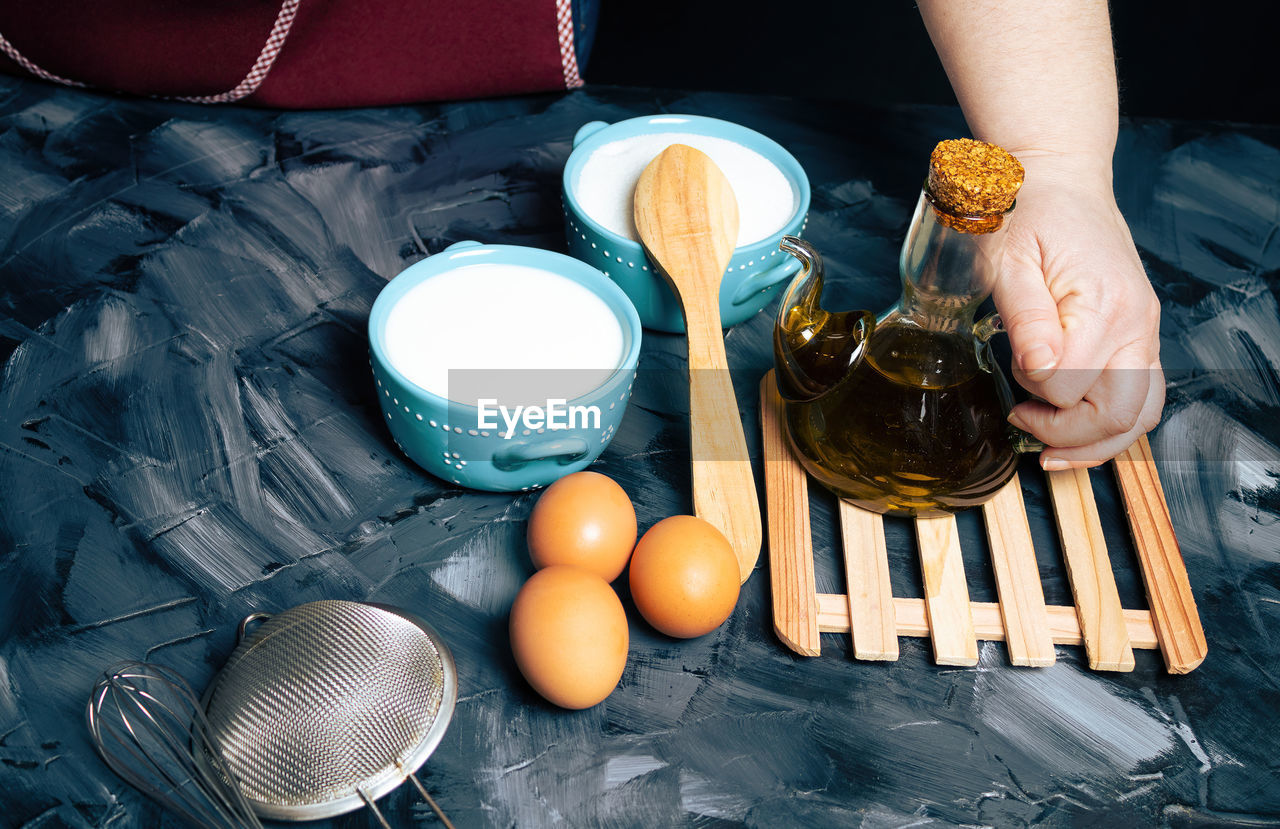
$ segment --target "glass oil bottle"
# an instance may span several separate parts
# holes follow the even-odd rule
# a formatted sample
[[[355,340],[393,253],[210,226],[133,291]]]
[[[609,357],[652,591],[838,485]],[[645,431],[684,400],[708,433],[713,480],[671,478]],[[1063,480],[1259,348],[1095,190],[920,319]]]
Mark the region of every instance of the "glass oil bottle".
[[[783,401],[792,450],[810,475],[846,500],[874,512],[922,515],[956,511],[987,500],[1014,475],[1017,451],[1040,448],[1006,421],[1011,404],[1010,388],[993,360],[988,338],[1001,328],[997,314],[974,323],[975,312],[992,291],[1002,260],[1014,195],[1021,182],[1022,167],[1011,155],[991,145],[963,140],[939,144],[932,157],[929,180],[920,196],[899,258],[903,294],[897,304],[877,317],[866,311],[828,312],[820,306],[824,275],[818,251],[796,237],[784,237],[781,248],[800,259],[803,267],[786,292],[774,331],[775,374]]]

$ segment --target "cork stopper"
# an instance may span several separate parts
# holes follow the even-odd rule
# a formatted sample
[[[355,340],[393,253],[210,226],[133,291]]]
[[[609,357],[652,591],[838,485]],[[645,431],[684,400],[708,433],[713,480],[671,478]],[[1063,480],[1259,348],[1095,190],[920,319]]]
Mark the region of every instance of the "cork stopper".
[[[1002,215],[1010,209],[1023,182],[1024,169],[1014,156],[998,146],[971,139],[954,139],[939,142],[931,153],[927,191],[941,221],[948,226],[969,232],[985,233],[998,229],[1002,223]]]

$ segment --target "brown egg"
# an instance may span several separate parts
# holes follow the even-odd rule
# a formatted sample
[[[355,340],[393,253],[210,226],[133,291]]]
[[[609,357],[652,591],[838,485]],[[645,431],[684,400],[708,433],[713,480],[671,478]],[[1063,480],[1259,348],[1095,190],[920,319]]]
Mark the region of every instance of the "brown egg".
[[[511,609],[509,630],[515,662],[531,686],[548,701],[568,709],[588,708],[605,699],[617,685],[625,667],[629,637],[627,620],[622,604],[612,587],[596,574],[572,566],[554,565],[536,572],[520,590]]]
[[[558,564],[573,565],[594,572],[610,583],[622,573],[636,543],[637,525],[634,508],[625,491],[609,477],[589,470],[568,475],[552,484],[539,498],[530,516],[527,538],[531,558],[536,569]]]
[[[629,580],[633,601],[643,617],[656,629],[673,637],[692,638],[708,633],[726,620],[735,607],[739,592],[739,566],[731,545],[720,531],[706,521],[693,516],[672,516],[654,525],[642,537],[631,558]]]

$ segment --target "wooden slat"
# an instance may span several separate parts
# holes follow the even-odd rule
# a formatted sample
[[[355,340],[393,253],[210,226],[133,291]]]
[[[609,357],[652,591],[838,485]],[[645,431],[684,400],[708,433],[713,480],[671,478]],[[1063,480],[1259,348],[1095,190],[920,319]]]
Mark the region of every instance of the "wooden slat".
[[[1047,473],[1066,568],[1073,593],[1090,668],[1096,670],[1128,671],[1133,669],[1135,662],[1113,573],[1087,469],[1069,469]]]
[[[784,644],[800,655],[815,656],[821,653],[806,473],[791,454],[783,428],[782,402],[770,371],[761,382],[761,417],[763,441],[770,579],[775,633]]]
[[[1145,434],[1115,460],[1114,467],[1124,500],[1146,590],[1152,618],[1167,670],[1173,674],[1187,673],[1201,664],[1207,653],[1207,644],[1185,566],[1175,534],[1148,440]]]
[[[840,500],[839,507],[845,568],[849,616],[855,659],[891,661],[898,659],[897,625],[890,582],[888,560],[882,516]]]
[[[915,524],[924,584],[925,602],[935,660],[939,665],[975,666],[978,659],[976,639],[955,519],[950,514],[938,517],[916,518]]]
[[[894,601],[898,635],[922,638],[930,635],[925,605],[922,599],[897,597]],[[1051,637],[1055,644],[1080,646],[1084,643],[1074,606],[1059,606],[1049,605],[1046,609]],[[822,633],[849,633],[850,629],[847,601],[844,595],[821,593],[817,595],[819,628]],[[974,602],[970,606],[977,638],[986,641],[1003,641],[1006,637],[999,604]],[[1132,648],[1155,649],[1158,643],[1150,611],[1125,609],[1124,620]]]
[[[990,501],[983,504],[983,512],[1006,635],[1005,639],[1012,664],[1022,666],[1045,666],[1053,664],[1056,658],[1046,610],[1044,597],[1019,479],[1016,474]]]

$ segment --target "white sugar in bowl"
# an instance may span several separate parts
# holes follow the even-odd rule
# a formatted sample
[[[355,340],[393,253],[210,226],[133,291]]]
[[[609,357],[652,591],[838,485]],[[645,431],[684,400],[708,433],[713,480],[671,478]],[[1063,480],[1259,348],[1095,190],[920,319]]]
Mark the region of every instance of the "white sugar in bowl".
[[[644,326],[668,332],[683,332],[683,318],[674,292],[653,269],[639,243],[630,211],[635,183],[645,166],[666,147],[680,142],[705,152],[725,173],[739,202],[739,241],[721,286],[721,320],[726,327],[742,322],[761,310],[799,268],[793,257],[780,255],[777,244],[783,235],[800,235],[806,224],[811,192],[806,174],[794,157],[775,141],[746,127],[722,120],[694,115],[653,115],[613,123],[591,122],[579,129],[561,180],[569,254],[599,269],[622,288],[633,303]]]

